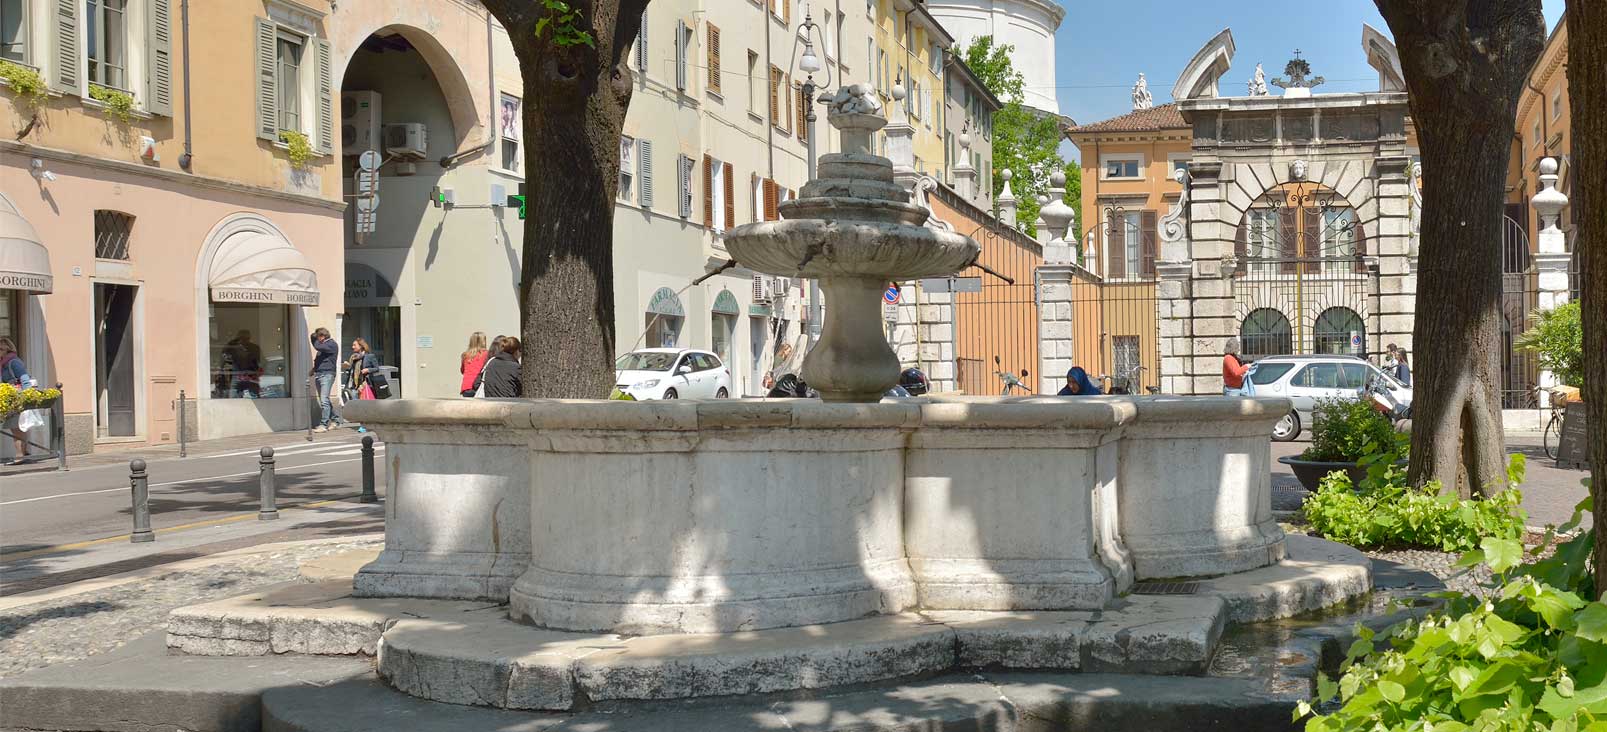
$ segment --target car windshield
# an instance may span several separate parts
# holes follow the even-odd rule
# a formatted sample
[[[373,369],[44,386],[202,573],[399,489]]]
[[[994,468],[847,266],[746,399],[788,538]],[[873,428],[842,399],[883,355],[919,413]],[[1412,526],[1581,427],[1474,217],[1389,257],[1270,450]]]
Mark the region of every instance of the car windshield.
[[[668,371],[674,363],[678,354],[671,352],[632,352],[620,357],[616,362],[616,371]]]
[[[1248,375],[1250,383],[1264,385],[1271,384],[1277,381],[1292,368],[1294,364],[1281,362],[1255,363]]]

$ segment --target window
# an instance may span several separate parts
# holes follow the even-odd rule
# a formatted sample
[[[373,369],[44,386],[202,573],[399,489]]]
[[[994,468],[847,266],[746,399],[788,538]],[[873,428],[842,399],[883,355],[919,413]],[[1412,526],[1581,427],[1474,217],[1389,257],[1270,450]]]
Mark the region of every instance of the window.
[[[748,103],[748,112],[755,115],[759,115],[757,103],[761,97],[760,80],[757,72],[758,60],[758,54],[750,49],[747,54],[747,71],[749,98]]]
[[[30,53],[28,15],[28,0],[0,0],[0,59],[25,64],[29,63]]]
[[[636,148],[638,200],[643,209],[651,209],[654,201],[652,165],[652,144],[650,140],[642,139],[637,141]]]
[[[635,139],[627,136],[621,136],[620,143],[619,178],[617,195],[620,201],[628,202],[632,201],[632,187],[634,180],[634,167]]]
[[[1539,146],[1544,145],[1544,140],[1542,139],[1541,124],[1541,120],[1538,116],[1532,126],[1531,140],[1532,139],[1534,145]]]
[[[793,82],[793,97],[795,101],[794,120],[796,138],[802,142],[807,142],[807,136],[809,101],[804,92],[801,84]]]
[[[707,90],[718,95],[721,91],[721,56],[720,29],[711,23],[706,23],[707,50]]]
[[[929,44],[929,55],[930,67],[933,74],[940,77],[942,76],[943,53],[940,46],[936,42]]]
[[[1112,340],[1114,375],[1123,381],[1140,379],[1138,370],[1141,364],[1140,357],[1139,336],[1114,336]],[[1130,391],[1137,385],[1129,383],[1128,387]]]
[[[821,36],[823,52],[827,58],[834,58],[836,54],[833,39],[833,32],[835,29],[832,19],[832,14],[829,10],[822,13],[822,19],[819,25]]]
[[[1260,308],[1249,312],[1241,325],[1240,334],[1242,343],[1243,355],[1250,360],[1263,356],[1293,353],[1290,321],[1280,311],[1270,308]],[[1277,378],[1276,376],[1258,377],[1258,383],[1269,383]]]
[[[95,210],[94,217],[95,255],[99,259],[126,260],[130,259],[129,243],[134,217],[121,212],[108,210]]]
[[[890,86],[888,76],[888,60],[885,50],[877,49],[877,88],[884,96],[888,94],[890,90]]]
[[[1282,256],[1279,228],[1279,216],[1277,211],[1265,208],[1253,209],[1246,214],[1247,224],[1247,237],[1246,256],[1252,260],[1251,264],[1253,271],[1269,273],[1276,272],[1279,264],[1275,260]]]
[[[1109,257],[1105,271],[1105,277],[1120,279],[1137,275],[1142,269],[1142,247],[1144,234],[1141,211],[1113,211],[1107,213]]]
[[[1365,328],[1359,315],[1353,310],[1343,307],[1331,307],[1319,314],[1313,329],[1313,352],[1324,354],[1342,354],[1365,355]]]
[[[905,99],[906,113],[912,117],[918,119],[923,116],[921,106],[918,102],[921,98],[921,89],[918,81],[912,79],[910,89]]]
[[[706,155],[703,159],[704,169],[704,181],[705,225],[717,234],[722,234],[727,230],[735,226],[735,202],[734,171],[731,164]]]
[[[1322,212],[1322,229],[1320,233],[1321,256],[1325,259],[1324,270],[1338,272],[1350,271],[1355,267],[1356,245],[1356,225],[1354,212],[1349,208],[1329,210]],[[1304,215],[1311,216],[1312,212],[1308,210]]]
[[[1291,363],[1266,362],[1258,364],[1252,368],[1247,380],[1251,383],[1265,385],[1275,383],[1295,366]],[[1249,360],[1248,354],[1240,354],[1245,356]]]
[[[1559,119],[1562,115],[1563,97],[1561,90],[1557,90],[1551,97],[1551,112],[1553,120]]]
[[[637,70],[645,76],[649,65],[648,58],[648,14],[645,9],[641,15],[639,30],[634,49],[634,57]]]
[[[1310,388],[1338,389],[1340,382],[1340,373],[1339,364],[1333,363],[1315,363],[1307,366],[1295,375],[1290,384],[1296,386]]]
[[[291,131],[305,134],[318,154],[332,153],[335,132],[334,119],[334,90],[332,48],[328,41],[291,32],[264,18],[255,18],[257,136],[274,144],[282,144],[280,132]],[[171,107],[162,103],[162,93],[159,87],[151,96],[151,105],[161,110]]]
[[[301,91],[302,77],[301,70],[303,43],[303,38],[281,31],[276,44],[276,61],[278,72],[278,92],[279,126],[281,130],[301,131],[303,129],[301,115]]]
[[[521,98],[503,93],[500,97],[500,115],[499,132],[501,140],[501,168],[508,171],[517,172],[521,169],[522,158],[520,151],[522,131]]]
[[[784,76],[782,70],[775,65],[771,65],[769,71],[769,84],[768,88],[769,100],[769,121],[773,126],[780,127],[782,122],[781,111],[781,90]]]
[[[694,173],[694,162],[690,157],[683,155],[678,156],[678,214],[682,219],[691,217],[693,203],[692,184]]]
[[[675,42],[675,61],[676,89],[685,92],[688,88],[689,77],[688,72],[688,56],[692,39],[692,30],[682,21],[677,21],[677,28]]]
[[[1103,163],[1104,179],[1140,179],[1141,158],[1137,156],[1124,156],[1120,157],[1110,156],[1102,159]]]
[[[712,312],[711,317],[712,335],[711,339],[712,349],[718,356],[718,360],[712,356],[702,356],[706,361],[705,367],[698,370],[710,370],[719,368],[722,360],[729,360],[731,343],[736,325],[737,315],[718,312]]]
[[[127,19],[125,15],[127,0],[86,0],[86,53],[88,64],[89,80],[93,83],[122,90],[130,89],[126,76]]]
[[[1169,156],[1169,166],[1168,175],[1170,176],[1180,170],[1186,171],[1189,161],[1188,155],[1175,155]]]
[[[212,303],[209,351],[212,398],[289,398],[289,306],[224,303]]]

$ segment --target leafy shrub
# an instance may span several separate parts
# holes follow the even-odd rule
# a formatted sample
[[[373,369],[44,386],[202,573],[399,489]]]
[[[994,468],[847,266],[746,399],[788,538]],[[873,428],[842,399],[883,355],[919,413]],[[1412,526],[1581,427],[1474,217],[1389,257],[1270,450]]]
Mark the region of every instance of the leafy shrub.
[[[46,82],[37,70],[6,60],[0,60],[0,79],[4,80],[28,109],[36,111],[43,107],[48,95]]]
[[[1485,538],[1517,539],[1523,535],[1526,514],[1520,507],[1522,496],[1516,485],[1521,483],[1526,463],[1523,454],[1511,455],[1508,471],[1509,488],[1484,499],[1460,500],[1453,494],[1441,495],[1441,484],[1432,481],[1419,488],[1409,486],[1398,461],[1402,452],[1395,449],[1380,451],[1371,443],[1360,461],[1368,467],[1368,475],[1357,487],[1343,471],[1334,471],[1324,478],[1318,491],[1305,499],[1302,509],[1311,527],[1325,538],[1363,548],[1392,547],[1424,547],[1447,551],[1467,551],[1477,548]],[[1398,443],[1404,436],[1391,438]]]
[[[1335,462],[1353,462],[1368,454],[1367,447],[1371,443],[1384,449],[1397,444],[1397,433],[1389,418],[1377,412],[1369,402],[1359,399],[1317,400],[1315,408],[1316,417],[1312,433],[1312,444],[1300,457],[1305,460]]]
[[[1295,720],[1314,714],[1305,725],[1306,732],[1366,732],[1493,730],[1536,730],[1600,732],[1607,729],[1607,602],[1585,600],[1593,593],[1589,559],[1593,536],[1587,531],[1558,546],[1552,556],[1521,566],[1523,546],[1514,539],[1488,538],[1459,562],[1459,566],[1487,565],[1495,575],[1495,589],[1486,597],[1441,592],[1447,603],[1442,611],[1393,626],[1377,636],[1360,626],[1337,682],[1319,675],[1318,700],[1338,705],[1332,712],[1316,716],[1309,702],[1297,705]],[[1579,505],[1571,524],[1577,525],[1589,498]],[[1548,547],[1544,544],[1530,553],[1537,559]]]
[[[305,169],[312,155],[312,148],[309,138],[302,132],[291,130],[281,130],[278,137],[287,147],[287,151],[292,168],[299,170]]]
[[[89,90],[91,99],[101,103],[104,107],[107,115],[116,119],[126,125],[131,121],[134,113],[134,98],[129,93],[92,83]]]
[[[1522,349],[1532,351],[1538,355],[1541,368],[1551,370],[1564,386],[1583,386],[1583,349],[1580,302],[1574,301],[1550,310],[1537,310],[1531,317],[1534,325],[1517,339],[1515,345]]]

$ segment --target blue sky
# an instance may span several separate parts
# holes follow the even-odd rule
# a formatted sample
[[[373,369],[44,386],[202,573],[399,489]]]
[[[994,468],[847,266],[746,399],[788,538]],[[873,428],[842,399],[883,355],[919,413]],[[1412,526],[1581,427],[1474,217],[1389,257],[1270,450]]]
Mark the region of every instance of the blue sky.
[[[1231,27],[1237,48],[1232,67],[1222,81],[1224,94],[1242,95],[1258,61],[1271,79],[1280,76],[1294,49],[1299,48],[1315,74],[1328,79],[1317,91],[1375,91],[1377,79],[1361,48],[1361,27],[1364,22],[1390,34],[1372,1],[1346,0],[1324,6],[1306,6],[1282,0],[1126,0],[1092,3],[1086,0],[1056,0],[1069,10],[1056,35],[1057,91],[1062,112],[1083,125],[1131,111],[1131,87],[1140,71],[1146,74],[1156,105],[1170,101],[1170,90],[1182,68],[1207,40],[1225,27]],[[1563,14],[1565,0],[1542,0],[1548,31]],[[1076,153],[1068,143],[1062,153]]]

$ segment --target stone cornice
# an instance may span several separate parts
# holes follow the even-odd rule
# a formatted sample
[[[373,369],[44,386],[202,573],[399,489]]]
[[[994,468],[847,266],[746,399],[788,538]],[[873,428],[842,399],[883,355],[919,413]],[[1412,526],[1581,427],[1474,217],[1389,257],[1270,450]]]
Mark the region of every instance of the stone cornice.
[[[1318,94],[1303,98],[1290,98],[1278,96],[1202,98],[1181,100],[1177,102],[1179,109],[1187,119],[1192,113],[1207,112],[1267,112],[1363,108],[1396,106],[1404,107],[1409,103],[1405,92],[1362,92],[1348,93]]]
[[[128,174],[234,193],[246,196],[263,197],[308,206],[343,212],[346,206],[345,202],[329,200],[319,197],[254,186],[222,179],[190,174],[123,161],[107,159],[59,149],[23,144],[8,140],[0,140],[0,151],[27,156],[76,164]]]

